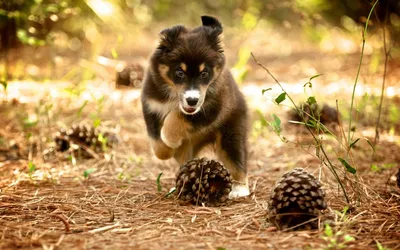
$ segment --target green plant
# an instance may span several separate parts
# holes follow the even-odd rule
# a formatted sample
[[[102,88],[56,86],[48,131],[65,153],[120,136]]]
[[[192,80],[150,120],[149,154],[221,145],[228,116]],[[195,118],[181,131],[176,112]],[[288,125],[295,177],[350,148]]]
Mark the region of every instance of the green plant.
[[[161,179],[161,177],[163,173],[162,171],[158,176],[156,180],[156,183],[158,192],[161,192],[162,190],[162,186],[160,181]]]
[[[321,163],[328,167],[328,169],[332,172],[342,191],[344,196],[347,203],[351,203],[348,197],[347,192],[332,162],[328,156],[325,150],[324,146],[321,142],[320,138],[315,134],[309,126],[306,126],[307,130],[312,135],[314,142],[315,140],[316,153],[318,157],[321,161]],[[274,77],[268,69],[260,63],[257,60],[253,54],[251,54],[253,58],[257,65],[264,69],[273,79],[277,85],[281,88],[282,92],[276,99],[275,97],[275,103],[279,105],[281,103],[287,98],[288,98],[293,106],[299,117],[301,117],[303,123],[306,124],[305,116],[303,110],[297,106],[293,99],[288,93],[278,80]],[[280,120],[275,119],[275,125],[280,125]],[[309,83],[313,78],[311,76]],[[321,156],[319,152],[323,152]],[[305,86],[308,84],[306,82]],[[265,92],[263,89],[263,93]]]
[[[108,147],[107,146],[108,141],[108,137],[105,136],[101,133],[99,133],[98,138],[98,140],[101,144],[102,149],[104,152],[107,151]]]
[[[335,165],[329,157],[326,152],[325,146],[318,135],[319,131],[328,131],[319,120],[319,115],[316,115],[313,110],[317,110],[317,101],[314,94],[308,95],[307,93],[307,89],[312,89],[312,80],[321,75],[316,75],[311,77],[308,82],[304,84],[305,92],[307,99],[306,104],[310,106],[308,114],[303,107],[299,107],[281,84],[271,73],[268,69],[258,62],[252,52],[251,54],[257,65],[264,69],[273,79],[277,85],[281,88],[282,93],[275,98],[274,102],[279,105],[288,98],[293,106],[296,113],[301,119],[300,123],[305,125],[310,135],[312,136],[315,143],[316,155],[320,160],[322,165],[325,165],[332,173],[340,187],[347,203],[351,204],[345,187],[340,177]],[[362,50],[355,82],[353,88],[349,118],[349,127],[348,136],[346,144],[343,144],[336,138],[340,145],[345,148],[347,153],[346,157],[337,156],[337,160],[343,165],[345,171],[344,171],[343,175],[346,179],[346,172],[351,173],[354,177],[356,181],[350,184],[354,191],[359,192],[357,184],[358,182],[358,178],[356,174],[357,170],[354,166],[354,161],[351,165],[347,160],[349,157],[352,161],[350,151],[360,139],[358,138],[354,140],[350,134],[352,130],[351,124],[352,122],[352,113],[354,100],[355,90],[358,80],[362,63],[368,25],[368,21],[375,6],[378,1],[376,1],[370,11],[365,28],[364,29]],[[281,138],[280,120],[275,114],[273,123],[271,123],[273,129]],[[270,89],[261,91],[263,94]],[[373,145],[368,141],[371,146]],[[315,130],[311,128],[317,128]]]
[[[385,163],[381,165],[373,164],[370,166],[370,170],[373,172],[380,172],[384,170],[391,169],[396,167],[399,165],[396,163],[386,163],[385,165]]]
[[[90,168],[86,170],[83,172],[83,175],[85,179],[89,178],[89,177],[92,173],[96,171],[96,169],[94,168]]]
[[[382,246],[380,242],[376,240],[376,242],[375,240],[378,250],[389,250],[391,249]]]
[[[359,74],[360,76],[361,67],[363,59],[367,33],[369,21],[374,10],[379,0],[376,0],[371,9],[367,18],[363,32],[362,41],[362,45],[359,63],[355,80],[353,87],[351,100],[350,109],[349,126],[347,140],[349,146],[352,139],[351,133],[352,129],[352,114],[354,103],[356,87],[358,82]],[[350,151],[350,146],[349,149]]]
[[[7,92],[8,83],[7,80],[3,79],[5,80],[0,80],[0,83],[3,87],[5,92]]]
[[[347,247],[348,243],[355,241],[355,238],[341,231],[334,232],[332,228],[329,224],[325,224],[324,235],[320,237],[325,241],[325,243],[322,247],[322,248],[327,250],[340,249],[344,249]]]
[[[33,162],[29,161],[28,164],[28,175],[30,180],[32,180],[32,176],[36,170],[36,166]]]

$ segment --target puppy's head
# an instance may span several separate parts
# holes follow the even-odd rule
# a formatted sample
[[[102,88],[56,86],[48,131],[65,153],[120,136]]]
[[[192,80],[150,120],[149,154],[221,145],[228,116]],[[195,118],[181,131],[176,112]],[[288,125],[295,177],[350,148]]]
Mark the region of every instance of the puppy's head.
[[[200,111],[205,99],[209,87],[221,73],[225,63],[225,59],[220,38],[223,29],[221,24],[216,18],[208,16],[202,16],[202,25],[193,30],[188,30],[184,26],[180,25],[165,29],[160,34],[160,43],[152,58],[152,66],[153,72],[157,72],[164,84],[168,86],[169,91],[178,97],[179,102],[179,106],[182,112],[188,115],[193,115]]]

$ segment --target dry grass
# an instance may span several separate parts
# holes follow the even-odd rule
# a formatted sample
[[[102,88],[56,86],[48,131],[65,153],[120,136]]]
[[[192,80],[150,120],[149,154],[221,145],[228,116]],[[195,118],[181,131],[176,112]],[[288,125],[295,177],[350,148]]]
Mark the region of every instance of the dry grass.
[[[71,178],[63,178],[55,183],[22,181],[2,188],[0,209],[1,217],[1,248],[6,249],[23,248],[42,249],[124,249],[128,248],[143,249],[214,249],[221,247],[228,249],[260,249],[264,248],[283,249],[303,248],[308,246],[313,249],[325,247],[326,243],[321,238],[321,231],[279,232],[266,222],[266,203],[272,183],[268,173],[260,176],[250,178],[253,192],[251,197],[229,202],[226,206],[213,208],[209,207],[198,207],[182,204],[172,198],[165,198],[163,194],[158,193],[153,180],[123,182],[104,176],[83,180],[75,180]],[[344,220],[338,220],[336,224],[337,229],[357,238],[347,247],[355,249],[373,249],[375,239],[385,246],[395,249],[400,248],[399,237],[400,195],[392,194],[393,196],[377,198],[358,207]],[[328,197],[330,209],[341,209],[344,204],[340,202],[341,198],[330,193]],[[162,185],[173,186],[173,179],[165,179]],[[328,210],[325,216],[335,218]]]
[[[360,200],[351,192],[354,205],[347,215],[341,216],[337,211],[342,211],[345,204],[338,188],[327,170],[320,168],[319,160],[310,154],[312,147],[302,149],[293,143],[283,144],[272,132],[266,137],[252,138],[249,163],[251,196],[231,201],[220,207],[198,207],[182,203],[165,195],[174,184],[174,178],[178,166],[172,162],[160,162],[150,155],[137,97],[129,105],[121,102],[104,103],[107,112],[102,113],[102,120],[116,122],[122,126],[120,133],[122,144],[105,155],[99,154],[98,159],[80,160],[75,164],[58,156],[50,161],[43,161],[38,154],[31,159],[36,164],[36,170],[30,175],[28,169],[29,155],[15,160],[8,159],[0,163],[0,249],[246,249],[323,249],[328,247],[328,242],[323,239],[323,222],[331,222],[334,231],[353,236],[355,240],[346,244],[346,249],[376,249],[376,241],[392,249],[400,249],[400,195],[393,182],[394,169],[388,169],[373,174],[369,169],[370,163],[389,163],[398,162],[399,145],[389,141],[383,141],[374,158],[370,158],[369,144],[361,143],[352,156],[358,162],[361,193]],[[278,231],[266,221],[267,200],[271,189],[281,175],[296,166],[303,167],[321,178],[326,190],[329,208],[320,218],[321,229],[312,231]],[[17,108],[4,105],[1,111],[5,118],[0,121],[0,135],[9,140],[26,141],[16,119]],[[302,143],[309,141],[309,137],[291,128],[284,132],[288,139]],[[65,111],[59,119],[67,124],[73,121],[80,104],[76,103],[74,107]],[[54,132],[58,127],[55,122],[45,126],[39,125],[34,132],[38,134],[46,134],[47,128]],[[164,190],[157,192],[156,178],[160,171],[164,173],[161,182]],[[83,178],[83,172],[91,167],[97,170],[87,178]],[[333,145],[333,141],[326,138],[327,145]],[[339,242],[343,241],[343,235],[337,237]],[[85,114],[82,119],[91,120]],[[335,153],[335,145],[329,152]],[[56,109],[59,102],[53,102]],[[131,94],[128,90],[124,96]]]

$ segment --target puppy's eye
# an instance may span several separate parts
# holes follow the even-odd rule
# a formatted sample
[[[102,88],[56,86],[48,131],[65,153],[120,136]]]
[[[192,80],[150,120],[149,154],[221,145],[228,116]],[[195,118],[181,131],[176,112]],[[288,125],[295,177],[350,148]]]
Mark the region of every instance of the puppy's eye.
[[[201,71],[200,78],[203,79],[207,79],[209,77],[209,73],[204,71],[202,73]]]
[[[185,76],[184,72],[183,71],[179,69],[180,70],[178,70],[175,72],[176,76],[180,78],[184,78]]]

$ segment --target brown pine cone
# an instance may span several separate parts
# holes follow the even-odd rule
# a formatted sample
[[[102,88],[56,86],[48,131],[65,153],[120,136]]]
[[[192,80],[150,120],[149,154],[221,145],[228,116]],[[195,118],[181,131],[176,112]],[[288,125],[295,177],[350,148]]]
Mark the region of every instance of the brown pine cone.
[[[188,162],[181,167],[177,175],[176,182],[176,193],[179,199],[197,204],[204,203],[208,205],[218,205],[226,201],[232,188],[232,179],[228,170],[222,165],[219,162],[205,158],[195,159]]]
[[[103,143],[98,139],[101,132],[104,139],[105,137],[107,141],[106,146],[111,147],[114,145],[112,144],[119,142],[115,134],[108,132],[103,133],[100,129],[90,126],[83,124],[73,124],[69,130],[61,129],[55,134],[54,138],[56,145],[56,150],[63,152],[69,150],[72,144],[74,144],[83,149],[88,148],[92,149],[96,152],[101,152],[103,149]]]
[[[314,228],[318,225],[315,220],[311,222],[306,222],[319,216],[321,210],[327,209],[327,205],[325,201],[325,194],[321,187],[320,182],[312,175],[301,168],[297,168],[283,175],[281,179],[277,182],[271,194],[268,208],[269,220],[281,229],[287,229],[304,223],[304,225],[297,228]]]

